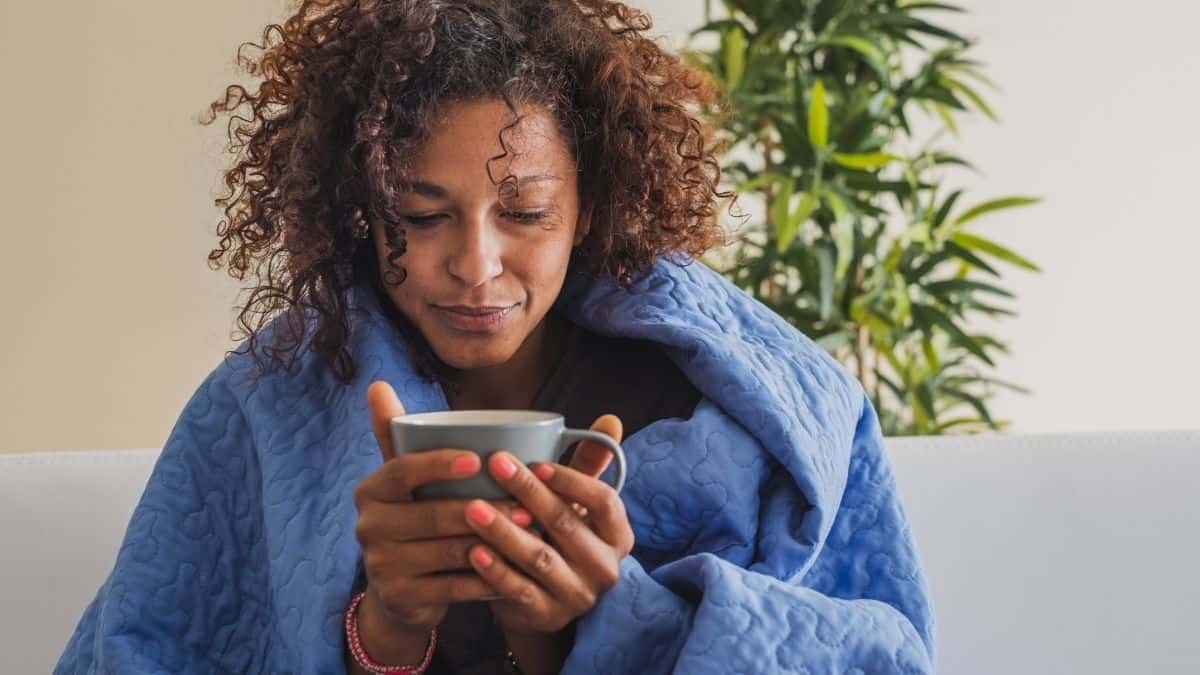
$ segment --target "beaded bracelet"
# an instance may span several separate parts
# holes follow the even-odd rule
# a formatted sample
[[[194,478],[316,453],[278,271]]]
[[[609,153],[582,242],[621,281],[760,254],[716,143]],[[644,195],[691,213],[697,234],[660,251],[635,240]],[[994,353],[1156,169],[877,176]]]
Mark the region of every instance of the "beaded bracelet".
[[[356,611],[366,592],[361,592],[352,597],[345,616],[345,630],[348,646],[358,665],[369,672],[379,675],[421,675],[429,667],[436,647],[437,637],[437,627],[432,628],[429,644],[424,659],[418,666],[390,666],[379,663],[370,658],[362,646],[359,634],[357,616]]]

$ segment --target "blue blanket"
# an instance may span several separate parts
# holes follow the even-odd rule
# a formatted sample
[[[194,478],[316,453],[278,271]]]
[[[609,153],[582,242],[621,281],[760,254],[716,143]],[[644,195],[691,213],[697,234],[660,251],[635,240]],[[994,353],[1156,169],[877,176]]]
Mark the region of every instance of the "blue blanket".
[[[932,620],[928,593],[889,465],[876,415],[859,382],[808,338],[698,262],[683,267],[662,260],[630,289],[571,274],[556,307],[575,322],[598,333],[657,341],[704,396],[691,419],[657,421],[625,440],[629,472],[624,498],[638,545],[622,564],[620,582],[578,621],[576,643],[563,669],[567,673],[921,673],[932,671]],[[181,412],[132,517],[112,572],[87,608],[55,673],[343,673],[342,613],[348,601],[360,554],[355,536],[354,486],[381,464],[365,404],[365,388],[376,379],[388,380],[411,413],[447,408],[441,389],[417,376],[371,293],[356,288],[351,304],[360,311],[349,345],[361,370],[350,386],[339,384],[310,351],[293,368],[250,383],[251,362],[243,352],[226,359],[206,378]]]

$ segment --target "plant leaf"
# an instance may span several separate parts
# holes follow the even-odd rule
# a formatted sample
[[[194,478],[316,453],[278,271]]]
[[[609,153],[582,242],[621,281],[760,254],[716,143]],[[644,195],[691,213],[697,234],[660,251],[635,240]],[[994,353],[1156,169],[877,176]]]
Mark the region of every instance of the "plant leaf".
[[[745,193],[759,190],[767,184],[775,182],[782,182],[788,178],[781,174],[774,172],[763,172],[748,180],[734,187],[736,192],[741,193]]]
[[[883,23],[891,26],[941,38],[962,45],[969,45],[970,41],[954,32],[935,26],[923,20],[901,13],[884,14],[880,19]]]
[[[926,338],[922,340],[922,349],[926,359],[929,364],[932,371],[937,372],[942,368],[939,357],[931,340]]]
[[[980,398],[956,388],[943,386],[941,389],[944,393],[961,399],[971,405],[990,426],[994,426],[994,423],[988,411],[986,406]]]
[[[977,205],[971,208],[956,219],[954,225],[960,226],[987,213],[998,210],[1035,204],[1041,202],[1041,198],[1013,196],[990,200]]]
[[[964,232],[957,232],[951,236],[955,243],[965,248],[985,253],[1016,266],[1036,272],[1042,271],[1038,266],[999,244],[975,235]]]
[[[956,65],[951,67],[947,67],[946,70],[952,72],[961,73],[983,84],[996,92],[1000,92],[1001,88],[992,80],[974,68],[964,65]],[[971,62],[962,61],[957,63],[967,64]]]
[[[991,293],[1010,298],[1015,297],[1012,293],[999,287],[978,281],[963,279],[948,279],[935,281],[925,284],[924,289],[934,294],[945,291],[975,291]]]
[[[979,343],[965,333],[946,315],[936,308],[929,305],[915,303],[911,306],[914,318],[920,317],[923,322],[940,327],[950,336],[952,340],[972,353],[991,366],[995,365]]]
[[[938,434],[943,434],[947,431],[953,428],[970,424],[986,424],[986,421],[977,417],[958,417],[939,424],[935,430]]]
[[[794,181],[789,178],[778,184],[779,191],[775,193],[773,202],[770,206],[772,219],[780,251],[785,250],[786,246],[781,243],[788,225],[791,206],[791,199],[794,192]]]
[[[999,278],[1000,273],[980,258],[972,253],[967,249],[952,241],[945,242],[945,250],[952,255],[965,261],[971,265]]]
[[[873,68],[883,81],[887,81],[888,73],[887,58],[881,48],[869,40],[862,37],[844,35],[830,38],[825,40],[825,44],[846,47],[860,54],[868,64]]]
[[[1010,310],[981,303],[969,298],[964,298],[963,302],[965,306],[980,312],[993,316],[1009,316],[1013,317],[1018,316],[1017,312]]]
[[[860,37],[845,35],[840,36],[835,36],[824,41],[825,44],[843,46],[858,52],[869,60],[882,63],[885,59],[883,51],[877,46],[867,39]]]
[[[906,402],[908,403],[913,415],[914,431],[916,435],[925,435],[931,430],[933,423],[930,415],[924,411],[924,406],[918,401],[916,389],[910,391],[909,397]]]
[[[979,94],[972,88],[959,80],[943,75],[939,80],[944,85],[952,89],[959,91],[974,103],[976,107],[994,122],[1000,122],[993,111]]]
[[[958,136],[958,128],[953,118],[952,112],[950,110],[947,106],[937,102],[933,103],[936,112],[943,121],[946,126],[956,138]]]
[[[785,216],[784,229],[779,232],[778,252],[782,253],[789,248],[797,234],[800,226],[809,218],[819,205],[819,199],[810,192],[804,192],[795,208]]]
[[[873,372],[878,379],[886,386],[896,398],[902,401],[906,399],[906,393],[890,378],[877,369],[874,369]]]
[[[827,146],[829,129],[828,120],[828,111],[826,105],[824,84],[818,79],[814,82],[808,113],[808,132],[810,140],[814,148],[823,149]]]
[[[828,321],[832,313],[835,284],[835,252],[831,250],[831,244],[827,241],[821,241],[816,245],[815,250],[819,271],[819,314],[821,321]]]
[[[736,89],[745,71],[746,41],[741,26],[729,28],[723,35],[722,47],[727,89],[732,90]]]
[[[880,168],[893,161],[900,158],[889,153],[876,153],[856,154],[836,153],[836,152],[831,154],[835,162],[842,166],[853,169],[862,170],[872,170]]]
[[[931,166],[948,165],[962,166],[978,174],[978,169],[961,157],[941,152],[931,152],[915,160],[914,163],[928,162]]]
[[[1008,345],[989,336],[983,335],[976,335],[974,337],[976,341],[989,346],[1007,354],[1009,351]]]
[[[932,2],[913,2],[899,4],[898,8],[904,11],[908,12],[920,10],[940,10],[954,12],[965,12],[965,8],[947,4]]]
[[[977,380],[995,385],[1021,394],[1030,395],[1032,394],[1032,390],[1017,384],[989,377],[978,377]]]
[[[826,191],[822,195],[835,213],[835,236],[836,258],[835,278],[841,279],[845,277],[848,269],[854,257],[855,225],[850,216],[844,203],[839,196],[834,193]]]
[[[955,191],[945,200],[930,224],[932,229],[937,229],[946,219],[950,211],[963,192],[961,189]]]

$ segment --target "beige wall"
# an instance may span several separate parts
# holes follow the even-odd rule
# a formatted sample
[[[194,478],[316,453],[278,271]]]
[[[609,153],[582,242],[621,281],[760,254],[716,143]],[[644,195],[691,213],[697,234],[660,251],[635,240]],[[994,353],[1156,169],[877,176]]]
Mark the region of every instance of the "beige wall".
[[[186,399],[228,348],[237,286],[204,264],[215,237],[223,126],[199,127],[193,120],[237,76],[232,61],[238,43],[257,38],[263,24],[281,17],[282,1],[211,0],[201,3],[117,0],[101,3],[0,4],[0,82],[4,83],[0,188],[6,214],[0,301],[7,329],[0,333],[0,452],[93,448],[157,447],[162,443]],[[1036,389],[1036,396],[1000,398],[996,408],[1024,431],[1195,427],[1200,358],[1192,345],[1200,329],[1195,262],[1200,233],[1192,202],[1200,145],[1188,119],[1200,105],[1200,57],[1190,45],[1200,11],[1188,3],[1151,0],[1133,15],[1122,4],[1022,1],[990,3],[971,1],[975,14],[957,22],[983,39],[978,54],[1006,90],[991,98],[1004,123],[968,125],[961,151],[988,173],[968,183],[978,198],[1016,192],[1045,195],[1045,206],[992,219],[982,230],[1037,260],[1048,272],[1040,276],[1011,273],[1010,284],[1021,293],[1020,317],[995,329],[1011,342],[1016,358],[1001,362],[1002,375]],[[673,41],[699,20],[702,0],[644,2]]]
[[[0,12],[0,78],[5,90],[0,116],[4,145],[0,158],[0,184],[5,212],[0,300],[6,328],[0,335],[0,451],[160,446],[190,394],[228,348],[237,285],[204,264],[221,211],[212,204],[218,191],[223,125],[202,127],[193,120],[238,76],[232,63],[238,43],[257,38],[262,24],[282,11],[280,1],[212,0],[196,3],[125,0],[95,3],[4,3]]]

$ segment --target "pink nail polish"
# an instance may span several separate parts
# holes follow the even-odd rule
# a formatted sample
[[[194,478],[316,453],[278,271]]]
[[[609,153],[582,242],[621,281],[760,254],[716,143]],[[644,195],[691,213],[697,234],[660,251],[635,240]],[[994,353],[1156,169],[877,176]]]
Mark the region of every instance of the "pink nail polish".
[[[476,563],[477,564],[482,567],[487,567],[491,565],[493,561],[492,556],[482,549],[475,549],[472,554]]]
[[[492,467],[493,471],[499,478],[506,479],[511,478],[516,472],[516,467],[511,460],[502,455],[495,455],[492,460]]]
[[[491,523],[494,518],[494,514],[489,507],[480,502],[473,502],[467,506],[467,516],[473,522],[479,525],[487,525]]]
[[[524,509],[519,507],[513,509],[511,516],[511,521],[522,527],[528,527],[532,522],[532,517],[531,513]]]
[[[477,471],[478,467],[474,456],[465,455],[457,458],[453,464],[453,472],[457,475],[465,476],[473,474]]]

